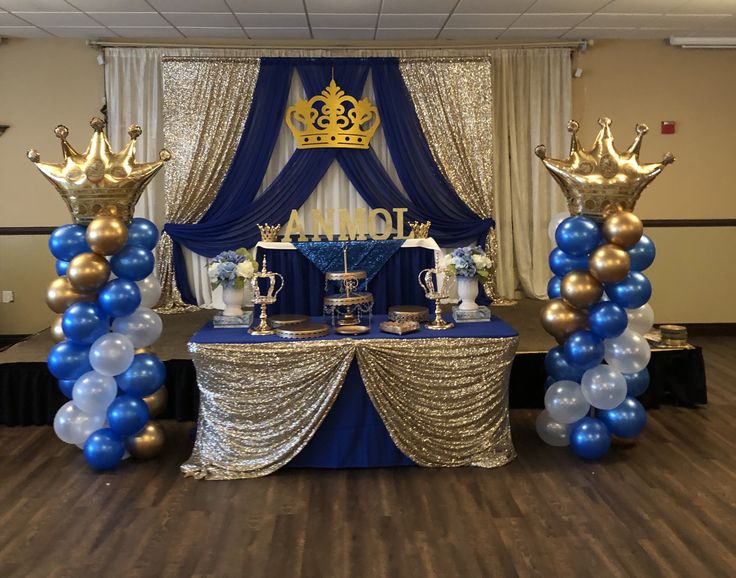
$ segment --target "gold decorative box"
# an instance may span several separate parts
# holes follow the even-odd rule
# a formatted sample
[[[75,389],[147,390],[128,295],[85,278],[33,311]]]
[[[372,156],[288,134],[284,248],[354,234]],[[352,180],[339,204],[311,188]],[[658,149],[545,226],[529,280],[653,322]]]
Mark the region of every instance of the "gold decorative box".
[[[390,321],[398,322],[407,321],[425,322],[429,320],[429,311],[427,307],[414,305],[397,305],[389,307],[388,312],[388,317]]]
[[[387,321],[379,323],[379,327],[382,332],[400,335],[417,331],[419,330],[420,326],[419,322],[417,321],[404,320],[399,322],[395,321]]]

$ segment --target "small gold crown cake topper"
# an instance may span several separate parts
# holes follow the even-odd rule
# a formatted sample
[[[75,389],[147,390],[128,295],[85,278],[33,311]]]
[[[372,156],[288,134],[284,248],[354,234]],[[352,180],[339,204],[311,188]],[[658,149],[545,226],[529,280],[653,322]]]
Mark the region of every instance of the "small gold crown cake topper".
[[[418,239],[423,238],[428,238],[431,225],[431,220],[423,223],[416,221],[409,221],[408,224],[411,230],[410,234],[410,238]]]
[[[267,223],[264,224],[259,224],[257,225],[260,231],[261,236],[261,240],[265,242],[274,242],[278,241],[278,236],[282,225],[279,224],[271,226]]]
[[[570,154],[567,160],[547,158],[545,145],[536,146],[535,152],[561,188],[567,200],[569,210],[572,215],[581,215],[597,220],[603,220],[611,211],[620,210],[632,211],[644,188],[660,174],[665,166],[674,162],[674,155],[666,153],[661,163],[642,165],[638,162],[642,138],[649,130],[645,124],[636,124],[636,136],[630,147],[621,154],[613,146],[613,137],[610,129],[611,119],[601,117],[598,121],[601,128],[590,151],[582,150],[577,140],[578,123],[572,119],[568,124],[568,130],[571,134]]]
[[[359,101],[345,93],[335,82],[334,77],[321,94],[313,97],[308,101],[300,100],[286,111],[285,121],[295,137],[298,149],[315,148],[351,148],[368,149],[371,138],[381,122],[377,108],[366,98]],[[318,103],[323,103],[319,109],[314,106]]]
[[[60,139],[64,162],[59,164],[40,162],[40,153],[32,148],[26,155],[55,187],[65,201],[75,224],[87,224],[99,215],[117,216],[128,223],[133,217],[134,207],[146,186],[171,156],[168,150],[162,149],[159,154],[160,161],[139,164],[135,163],[135,141],[143,133],[139,125],[131,125],[128,130],[130,141],[121,151],[114,153],[103,130],[106,122],[96,116],[89,121],[94,132],[88,147],[84,153],[77,152],[67,140],[68,128],[60,124],[55,129],[55,135]]]

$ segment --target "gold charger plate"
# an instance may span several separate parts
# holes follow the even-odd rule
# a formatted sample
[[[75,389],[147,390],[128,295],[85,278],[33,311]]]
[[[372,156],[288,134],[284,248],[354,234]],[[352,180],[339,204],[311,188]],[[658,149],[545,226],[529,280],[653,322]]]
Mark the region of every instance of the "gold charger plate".
[[[268,321],[271,326],[275,328],[309,322],[309,318],[307,315],[297,314],[278,314],[269,316]]]
[[[328,335],[329,331],[329,325],[321,323],[307,322],[279,327],[275,329],[276,334],[282,338],[299,339],[322,337]]]
[[[342,326],[335,327],[335,333],[343,335],[358,335],[367,333],[371,330],[369,327],[360,325],[346,325]]]

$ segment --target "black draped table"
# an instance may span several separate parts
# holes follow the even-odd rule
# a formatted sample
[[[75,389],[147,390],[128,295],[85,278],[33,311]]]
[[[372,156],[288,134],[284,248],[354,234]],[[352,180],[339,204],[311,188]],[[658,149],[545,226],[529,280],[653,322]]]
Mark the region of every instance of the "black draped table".
[[[332,333],[324,338],[288,341],[277,336],[252,336],[242,329],[214,329],[210,322],[191,338],[189,346],[195,365],[200,396],[197,436],[192,455],[181,469],[186,475],[207,479],[231,479],[264,476],[286,465],[302,467],[368,467],[410,465],[437,467],[469,466],[494,467],[503,465],[515,457],[508,417],[508,387],[511,365],[518,343],[518,332],[496,317],[491,322],[463,324],[442,332],[424,329],[401,337],[379,332],[378,325],[386,316],[375,315],[370,333],[350,338]]]

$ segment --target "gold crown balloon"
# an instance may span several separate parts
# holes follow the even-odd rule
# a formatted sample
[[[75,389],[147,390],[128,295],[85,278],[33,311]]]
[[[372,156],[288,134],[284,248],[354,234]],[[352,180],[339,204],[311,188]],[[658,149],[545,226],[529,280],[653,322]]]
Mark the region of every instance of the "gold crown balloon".
[[[546,158],[546,148],[543,144],[536,147],[535,152],[564,192],[571,215],[582,215],[601,222],[609,213],[618,210],[632,211],[644,188],[660,174],[665,166],[674,162],[674,155],[666,153],[661,163],[639,165],[639,156],[642,138],[649,131],[645,124],[636,124],[636,136],[630,147],[620,154],[613,145],[614,140],[610,129],[611,119],[601,118],[597,121],[601,128],[591,149],[587,151],[582,149],[577,140],[578,123],[572,119],[568,124],[568,130],[571,134],[570,154],[567,160]]]
[[[98,215],[116,216],[128,223],[133,218],[134,208],[144,189],[171,155],[168,150],[162,149],[159,154],[160,161],[139,164],[135,162],[135,144],[142,131],[139,125],[131,125],[128,130],[131,140],[120,152],[113,152],[103,130],[106,122],[95,116],[89,124],[95,130],[85,153],[78,153],[67,140],[68,128],[62,125],[57,126],[54,132],[61,142],[64,163],[59,164],[40,162],[40,153],[32,148],[26,155],[55,187],[67,205],[75,224],[88,224]]]
[[[353,97],[347,95],[335,82],[334,77],[321,94],[313,97],[308,101],[300,100],[286,111],[285,121],[295,137],[298,149],[317,148],[349,148],[368,149],[371,138],[381,122],[377,108],[366,98],[359,101]],[[318,103],[322,103],[321,109],[314,106]]]

